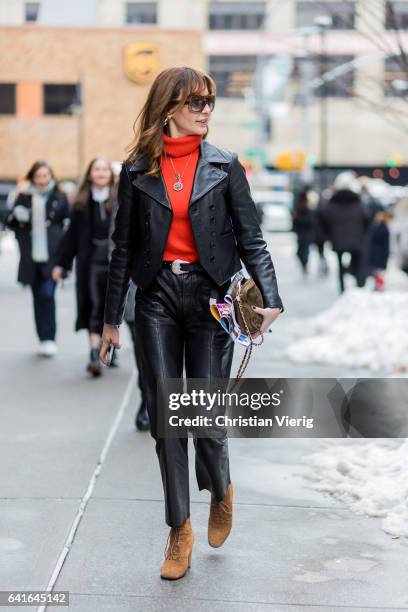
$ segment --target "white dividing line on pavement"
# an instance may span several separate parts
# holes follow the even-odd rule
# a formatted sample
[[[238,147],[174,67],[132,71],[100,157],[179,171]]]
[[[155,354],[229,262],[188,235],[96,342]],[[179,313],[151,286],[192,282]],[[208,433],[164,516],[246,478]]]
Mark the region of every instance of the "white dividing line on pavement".
[[[80,503],[69,533],[66,539],[62,550],[58,558],[46,589],[47,593],[52,591],[59,576],[66,558],[72,546],[76,533],[94,489],[97,479],[100,474],[108,452],[119,426],[131,396],[136,380],[136,370],[134,370],[130,378],[122,400],[113,423],[109,431],[95,468],[91,477],[86,491]],[[44,612],[47,608],[47,604],[37,607],[37,612]]]

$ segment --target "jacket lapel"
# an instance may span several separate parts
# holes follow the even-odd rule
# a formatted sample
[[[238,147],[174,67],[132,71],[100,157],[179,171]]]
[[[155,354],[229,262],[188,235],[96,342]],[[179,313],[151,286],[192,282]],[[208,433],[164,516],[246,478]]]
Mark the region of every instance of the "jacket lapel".
[[[149,176],[145,174],[141,174],[136,178],[132,182],[138,189],[145,193],[159,203],[171,210],[172,208],[167,192],[165,184],[161,174],[157,177]]]
[[[189,205],[190,206],[196,201],[202,197],[212,189],[227,176],[226,172],[214,166],[205,159],[204,155],[200,155],[197,165],[192,192]]]

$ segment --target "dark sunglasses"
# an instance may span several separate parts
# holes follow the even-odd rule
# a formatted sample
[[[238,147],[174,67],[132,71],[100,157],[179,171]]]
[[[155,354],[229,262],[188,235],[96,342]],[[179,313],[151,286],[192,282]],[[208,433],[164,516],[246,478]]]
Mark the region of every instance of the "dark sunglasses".
[[[202,112],[207,104],[208,104],[210,111],[212,112],[215,106],[215,95],[209,96],[194,96],[188,99],[184,104],[188,104],[189,109],[191,112],[198,113]]]

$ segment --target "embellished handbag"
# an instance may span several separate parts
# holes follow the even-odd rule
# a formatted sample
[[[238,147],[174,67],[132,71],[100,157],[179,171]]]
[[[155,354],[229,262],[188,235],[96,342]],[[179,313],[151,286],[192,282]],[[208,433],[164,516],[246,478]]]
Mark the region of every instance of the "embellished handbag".
[[[235,285],[232,289],[231,296],[232,296],[234,305],[236,318],[241,329],[246,331],[247,334],[254,334],[259,330],[263,320],[263,317],[252,309],[252,306],[263,308],[263,301],[262,294],[252,278],[248,278]]]

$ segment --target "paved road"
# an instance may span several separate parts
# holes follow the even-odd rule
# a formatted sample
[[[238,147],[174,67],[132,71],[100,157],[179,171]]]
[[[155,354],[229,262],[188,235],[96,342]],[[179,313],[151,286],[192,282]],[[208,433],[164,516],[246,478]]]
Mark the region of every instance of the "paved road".
[[[70,591],[70,610],[77,612],[118,612],[178,609],[199,612],[283,611],[408,610],[408,545],[406,540],[393,540],[379,529],[379,521],[353,514],[340,503],[308,488],[302,455],[317,449],[318,440],[284,439],[230,440],[232,477],[236,486],[235,522],[232,534],[222,550],[209,549],[206,540],[209,493],[197,491],[191,454],[192,523],[196,534],[192,568],[184,580],[173,583],[161,581],[158,575],[167,536],[159,472],[151,436],[134,431],[133,420],[139,400],[135,380],[130,342],[124,329],[119,369],[106,372],[102,380],[89,380],[84,371],[87,354],[86,335],[73,333],[75,309],[71,282],[58,293],[59,353],[53,361],[35,357],[35,338],[32,327],[30,294],[14,284],[16,256],[7,246],[0,257],[0,315],[2,322],[2,341],[0,347],[1,405],[0,460],[2,468],[0,500],[0,589],[45,589],[51,581],[58,588]],[[281,235],[270,238],[286,312],[264,346],[256,352],[247,374],[251,376],[335,376],[356,375],[332,367],[292,365],[283,356],[283,348],[291,338],[290,321],[295,316],[307,316],[329,305],[337,296],[335,280],[302,279],[293,258],[294,247],[290,237]]]

